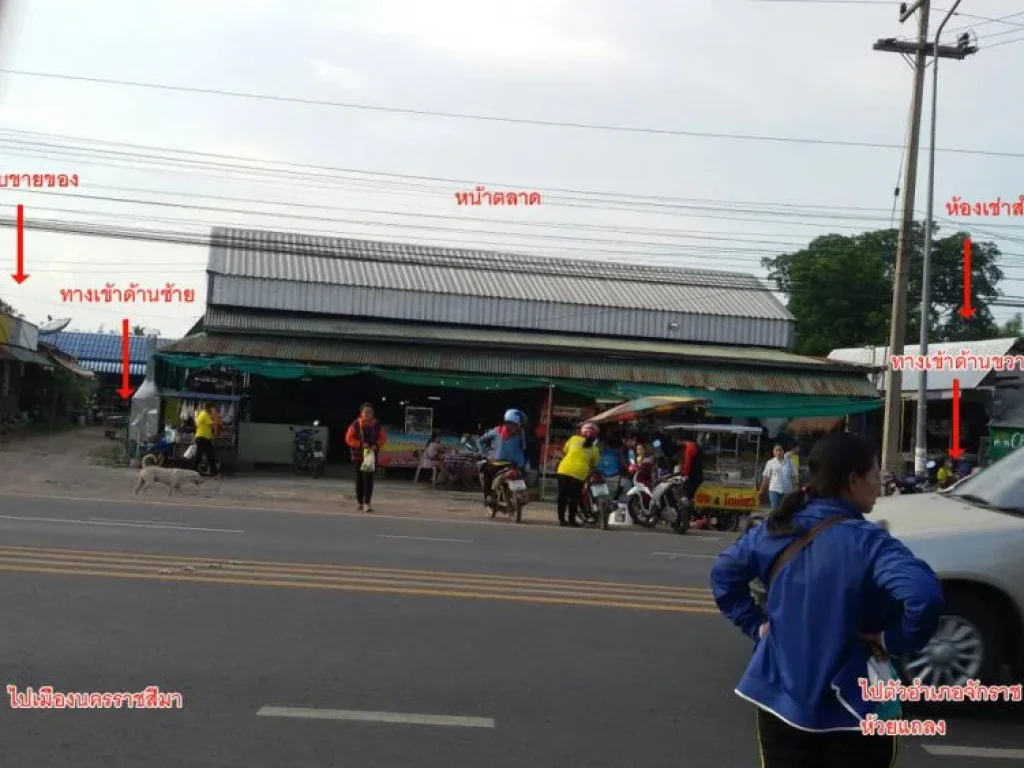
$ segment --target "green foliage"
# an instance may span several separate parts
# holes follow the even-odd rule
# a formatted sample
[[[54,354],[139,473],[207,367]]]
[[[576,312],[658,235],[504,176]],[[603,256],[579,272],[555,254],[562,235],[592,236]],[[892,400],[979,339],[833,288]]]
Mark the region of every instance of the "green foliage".
[[[1012,319],[1003,324],[998,336],[1007,338],[1014,337],[1021,337],[1024,333],[1024,316],[1020,313],[1016,313]]]
[[[878,230],[853,236],[827,235],[815,239],[804,250],[762,260],[775,289],[788,295],[788,306],[796,319],[797,352],[822,356],[836,348],[883,344],[887,343],[898,236],[898,230]],[[960,232],[940,238],[937,226],[933,232],[929,329],[933,341],[973,340],[996,337],[1002,331],[993,319],[988,304],[998,296],[998,283],[1004,276],[996,263],[1001,254],[995,243],[972,241],[972,303],[978,314],[967,322],[957,314],[963,299],[963,243],[968,233]],[[924,233],[923,225],[916,223],[912,233],[909,278],[907,342],[915,343],[919,335]]]

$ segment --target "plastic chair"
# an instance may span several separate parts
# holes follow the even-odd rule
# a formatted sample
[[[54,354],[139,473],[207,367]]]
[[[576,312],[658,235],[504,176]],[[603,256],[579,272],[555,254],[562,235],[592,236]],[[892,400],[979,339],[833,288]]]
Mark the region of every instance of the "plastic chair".
[[[418,483],[420,473],[425,469],[430,470],[432,475],[431,482],[432,486],[437,486],[438,475],[441,468],[441,458],[435,459],[428,458],[426,449],[420,454],[420,461],[414,476],[414,485]]]

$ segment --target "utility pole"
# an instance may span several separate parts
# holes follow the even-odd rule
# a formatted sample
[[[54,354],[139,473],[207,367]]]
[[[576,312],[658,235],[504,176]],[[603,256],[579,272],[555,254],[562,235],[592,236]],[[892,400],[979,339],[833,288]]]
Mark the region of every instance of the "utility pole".
[[[930,0],[917,0],[911,8],[901,5],[900,22],[905,22],[915,11],[919,12],[918,36],[916,44],[889,39],[880,40],[874,44],[874,50],[905,53],[907,47],[914,51],[914,79],[906,161],[902,183],[903,202],[895,265],[895,276],[890,326],[889,354],[896,357],[903,354],[906,331],[910,254],[912,240],[924,77],[927,58]],[[885,387],[885,407],[881,464],[883,473],[888,474],[901,469],[900,442],[902,411],[902,374],[886,362]]]
[[[956,47],[940,46],[939,42],[944,28],[963,0],[956,0],[940,24],[935,34],[932,52],[934,59],[932,63],[933,75],[928,166],[927,200],[924,241],[921,302],[920,355],[928,356],[931,306],[930,293],[933,227],[936,134],[939,60],[943,58],[961,59],[977,51],[977,46],[969,46],[969,38],[966,34],[959,37]],[[927,370],[922,370],[919,377],[917,410],[915,422],[915,475],[924,476],[927,472],[927,425],[928,385]]]

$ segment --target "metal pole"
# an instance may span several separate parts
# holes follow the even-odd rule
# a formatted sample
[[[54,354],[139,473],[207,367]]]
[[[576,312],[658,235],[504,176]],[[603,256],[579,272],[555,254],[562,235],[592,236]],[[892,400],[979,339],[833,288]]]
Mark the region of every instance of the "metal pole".
[[[550,446],[554,389],[554,385],[549,385],[545,416],[546,420],[545,441],[541,472],[541,482],[539,498],[544,501],[546,492],[547,469],[548,465]]]
[[[920,346],[919,353],[923,358],[928,356],[930,311],[930,291],[934,197],[936,128],[937,122],[938,73],[940,56],[935,55],[932,62],[933,72],[927,190],[927,205],[925,222],[920,320]],[[927,369],[923,368],[919,375],[915,429],[915,475],[924,476],[927,471]],[[943,29],[962,1],[956,0],[940,24],[934,38],[936,52]]]
[[[903,207],[896,258],[890,330],[889,355],[903,355],[904,349],[907,315],[906,307],[909,278],[909,259],[914,221],[914,212],[924,77],[928,51],[928,29],[930,0],[921,2],[915,61],[915,71],[906,165],[902,187]],[[902,470],[901,452],[902,372],[886,365],[885,408],[882,454],[882,469],[887,475]]]

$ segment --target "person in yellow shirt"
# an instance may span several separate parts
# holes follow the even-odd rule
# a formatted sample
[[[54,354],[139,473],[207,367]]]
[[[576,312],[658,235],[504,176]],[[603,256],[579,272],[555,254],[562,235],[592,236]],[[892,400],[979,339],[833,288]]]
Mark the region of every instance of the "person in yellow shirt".
[[[577,517],[584,484],[590,475],[597,467],[600,460],[600,450],[596,444],[599,431],[596,425],[586,422],[580,429],[580,434],[567,440],[563,449],[563,457],[557,469],[558,496],[557,501],[557,510],[559,525],[578,527]]]
[[[214,419],[211,413],[214,406],[205,403],[195,416],[195,436],[196,450],[195,459],[197,470],[203,456],[207,456],[211,474],[217,476],[217,462],[213,443],[214,431]]]

